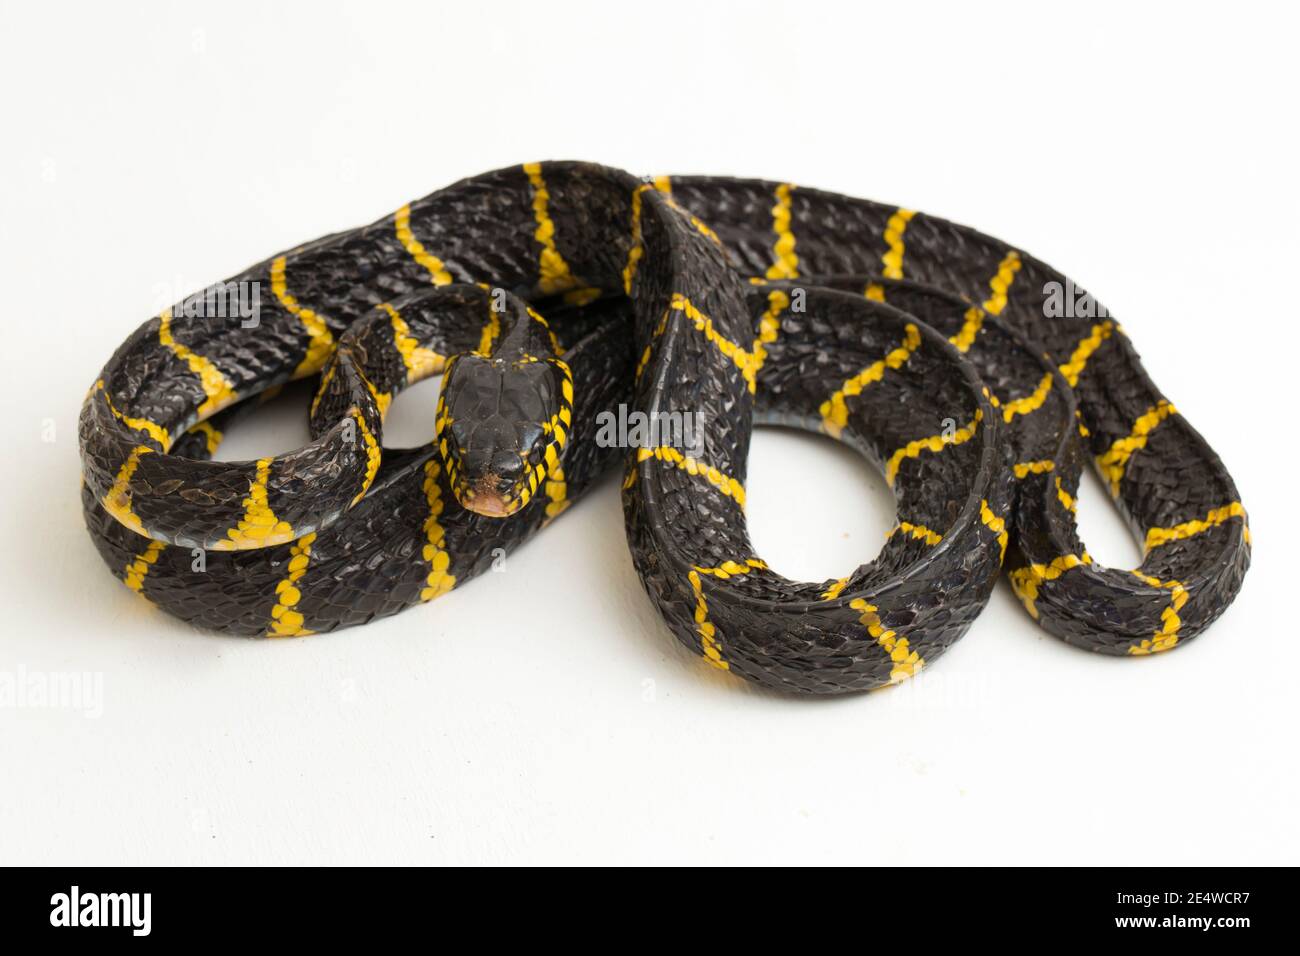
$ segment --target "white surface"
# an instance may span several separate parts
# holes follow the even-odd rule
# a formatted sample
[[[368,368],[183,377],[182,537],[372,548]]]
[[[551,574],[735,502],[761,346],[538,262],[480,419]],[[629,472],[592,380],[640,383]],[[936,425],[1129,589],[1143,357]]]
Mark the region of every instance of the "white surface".
[[[12,4],[1,39],[0,261],[5,299],[0,673],[102,675],[102,715],[38,706],[0,708],[0,861],[33,863],[833,861],[867,863],[1297,863],[1296,552],[1296,264],[1300,259],[1294,13],[1246,4],[1153,12],[1091,3],[1066,16],[1033,4],[868,7],[839,1],[713,9],[703,4],[488,4],[214,5],[207,10]],[[1003,582],[971,633],[909,686],[835,702],[782,699],[749,688],[679,649],[644,598],[626,551],[615,487],[608,483],[507,564],[434,604],[358,630],[298,641],[227,640],[185,629],[131,594],[102,566],[80,523],[75,415],[84,392],[119,341],[160,305],[293,243],[370,220],[465,174],[541,158],[589,158],[639,171],[762,175],[906,204],[976,225],[1059,265],[1101,296],[1143,350],[1149,371],[1228,463],[1251,515],[1256,559],[1240,598],[1206,636],[1168,656],[1127,662],[1078,653],[1035,628]],[[877,551],[892,510],[882,481],[830,441],[765,431],[755,439],[749,507],[759,548],[780,571],[816,577],[844,573]],[[1083,493],[1082,521],[1091,552],[1104,561],[1130,565],[1138,553],[1095,483]],[[235,433],[225,453],[291,448],[305,432],[295,409]],[[404,438],[432,434],[429,389],[396,403]]]

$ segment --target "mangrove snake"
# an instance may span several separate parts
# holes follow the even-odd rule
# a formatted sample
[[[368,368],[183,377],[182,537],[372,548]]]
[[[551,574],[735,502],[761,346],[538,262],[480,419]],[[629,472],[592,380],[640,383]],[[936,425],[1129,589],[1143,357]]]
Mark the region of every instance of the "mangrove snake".
[[[644,179],[588,163],[539,163],[464,179],[367,226],[293,248],[236,276],[224,287],[263,289],[255,322],[201,314],[190,299],[142,325],[106,364],[80,411],[84,511],[93,540],[112,571],[159,607],[199,627],[238,634],[301,635],[363,623],[437,597],[474,576],[546,525],[619,461],[629,547],[643,585],[676,638],[714,666],[786,692],[834,693],[875,688],[913,675],[962,635],[983,607],[1003,565],[1026,610],[1048,631],[1081,648],[1128,657],[1181,645],[1207,627],[1236,595],[1250,559],[1249,529],[1232,480],[1213,451],[1151,383],[1121,326],[1065,276],[1005,243],[933,216],[781,183],[706,177]],[[805,584],[782,577],[753,551],[744,516],[746,458],[754,422],[799,426],[845,441],[881,468],[897,499],[897,523],[877,557],[840,579]],[[225,419],[284,381],[319,376],[307,447],[252,463],[211,460]],[[1146,546],[1139,570],[1110,570],[1090,558],[1075,529],[1076,495],[1089,458]],[[397,391],[443,372],[434,443],[420,449],[383,450],[383,415]],[[663,439],[621,449],[599,439],[598,419],[623,405],[651,421],[698,423],[691,447]]]

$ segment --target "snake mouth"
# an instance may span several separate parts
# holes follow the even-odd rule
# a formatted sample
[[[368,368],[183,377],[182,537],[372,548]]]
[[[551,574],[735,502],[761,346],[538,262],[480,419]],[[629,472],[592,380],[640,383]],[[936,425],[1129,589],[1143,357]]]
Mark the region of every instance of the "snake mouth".
[[[484,517],[499,518],[508,517],[519,511],[524,502],[523,498],[508,491],[499,491],[499,482],[495,477],[490,476],[471,486],[468,482],[462,487],[456,488],[456,495],[459,502],[465,509]]]

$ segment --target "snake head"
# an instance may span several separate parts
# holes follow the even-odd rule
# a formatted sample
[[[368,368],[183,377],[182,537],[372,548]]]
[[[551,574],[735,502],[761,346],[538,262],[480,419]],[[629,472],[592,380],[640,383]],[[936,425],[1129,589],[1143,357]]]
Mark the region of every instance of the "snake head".
[[[569,367],[558,358],[523,355],[507,358],[468,353],[454,357],[446,370],[437,415],[437,439],[454,495],[463,508],[488,517],[508,517],[527,505],[546,479],[558,471],[572,421],[573,383]]]

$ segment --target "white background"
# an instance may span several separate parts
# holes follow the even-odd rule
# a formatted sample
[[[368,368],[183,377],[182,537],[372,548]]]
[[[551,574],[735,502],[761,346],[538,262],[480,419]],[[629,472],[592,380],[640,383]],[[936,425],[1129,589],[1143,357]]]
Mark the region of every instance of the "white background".
[[[1036,4],[652,3],[491,3],[143,5],[7,3],[0,42],[0,263],[4,292],[0,672],[102,674],[102,716],[67,707],[0,708],[0,863],[458,862],[1298,863],[1296,495],[1298,172],[1294,15],[1280,6],[1083,4],[1071,13]],[[1156,380],[1228,463],[1251,515],[1256,559],[1238,601],[1203,638],[1159,658],[1120,661],[1075,651],[1035,628],[1003,582],[971,633],[909,686],[833,701],[780,698],[748,687],[680,649],[649,607],[626,552],[616,488],[609,482],[507,564],[431,605],[361,629],[297,641],[245,641],[190,631],[127,591],[103,566],[81,526],[75,418],[83,394],[120,340],[161,305],[292,244],[371,220],[452,180],[500,166],[544,158],[589,158],[644,173],[708,172],[785,179],[933,211],[1011,240],[1080,279],[1123,321]],[[884,481],[829,440],[762,431],[753,445],[749,511],[760,552],[780,571],[799,577],[839,576],[876,553],[893,516]],[[1081,520],[1091,552],[1102,562],[1132,567],[1140,555],[1095,482],[1084,488]],[[306,436],[301,402],[234,431],[223,458],[286,451]],[[415,443],[432,435],[432,390],[399,398],[391,443]]]

